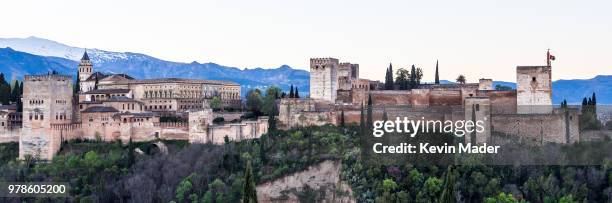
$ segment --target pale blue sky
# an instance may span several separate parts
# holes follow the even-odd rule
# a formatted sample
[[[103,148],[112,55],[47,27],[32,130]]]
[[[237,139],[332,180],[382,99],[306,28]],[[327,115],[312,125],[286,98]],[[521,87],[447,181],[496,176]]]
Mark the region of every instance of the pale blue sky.
[[[515,81],[515,66],[520,65],[544,65],[546,48],[550,48],[557,59],[553,66],[553,79],[590,78],[598,74],[612,75],[612,10],[612,1],[537,1],[531,0],[483,1],[373,1],[349,0],[343,1],[321,0],[295,1],[286,0],[192,1],[61,0],[55,1],[12,0],[0,2],[0,37],[17,37],[38,36],[74,46],[143,53],[167,60],[189,62],[193,61],[210,62],[239,67],[276,67],[285,64],[298,68],[307,68],[310,57],[334,57],[361,65],[361,77],[383,80],[386,66],[392,61],[396,68],[416,64],[424,69],[426,81],[432,81],[436,58],[440,60],[441,78],[452,80],[463,72],[471,83],[482,77],[508,81]]]

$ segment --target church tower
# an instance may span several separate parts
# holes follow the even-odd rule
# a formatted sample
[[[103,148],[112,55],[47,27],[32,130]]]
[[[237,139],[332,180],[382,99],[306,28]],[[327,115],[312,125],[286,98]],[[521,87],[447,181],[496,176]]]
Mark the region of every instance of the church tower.
[[[79,66],[78,64],[78,68],[79,78],[78,79],[80,84],[79,85],[81,89],[80,91],[83,92],[84,85],[81,83],[83,82],[92,75],[93,71],[93,66],[88,55],[86,49],[82,57]]]

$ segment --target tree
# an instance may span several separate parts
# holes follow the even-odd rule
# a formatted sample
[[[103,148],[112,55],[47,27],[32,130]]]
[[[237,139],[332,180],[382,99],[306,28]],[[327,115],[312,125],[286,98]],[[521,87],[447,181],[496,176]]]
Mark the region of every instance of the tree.
[[[80,81],[79,76],[80,78],[80,72],[77,71],[76,81],[74,87],[73,91],[73,95],[77,95],[80,91]]]
[[[193,173],[186,177],[181,181],[177,187],[176,192],[176,197],[178,200],[178,202],[184,202],[185,198],[188,196],[190,191],[192,190],[193,186],[191,179],[191,178],[196,175]]]
[[[435,77],[435,84],[440,84],[439,79],[438,64],[438,59],[436,62]]]
[[[295,93],[294,98],[300,98],[299,93],[297,85],[295,88]]]
[[[100,76],[96,74],[95,77],[94,89],[97,90],[98,89],[99,77],[97,76]]]
[[[340,118],[340,125],[341,127],[345,127],[345,118],[344,111],[342,108]]]
[[[279,87],[274,86],[270,86],[266,91],[266,95],[264,99],[263,98],[262,111],[263,113],[269,116],[278,114],[276,106],[276,101],[278,93],[281,91]]]
[[[262,102],[261,93],[259,89],[252,89],[247,92],[247,98],[246,105],[248,110],[256,114],[259,114],[261,111]]]
[[[459,75],[456,80],[457,83],[464,84],[466,83],[466,77],[463,75]]]
[[[393,72],[392,65],[390,62],[389,66],[386,71],[385,80],[385,90],[392,90],[394,89]]]
[[[19,100],[21,95],[19,91],[20,91],[19,83],[16,79],[12,87],[11,96],[11,102],[17,102],[17,100]]]
[[[21,98],[23,94],[23,90],[24,86],[23,82],[20,82],[19,89],[19,93],[20,93],[19,97],[17,101],[17,110],[18,112],[22,112],[23,110],[23,105],[22,101],[23,102]]]
[[[252,170],[251,162],[249,161],[248,160],[244,176],[243,199],[242,200],[243,203],[258,203],[255,182]]]
[[[275,114],[273,114],[269,116],[268,121],[268,131],[271,132],[276,131],[277,129],[276,125],[276,121]]]
[[[371,93],[368,97],[367,114],[367,126],[368,130],[372,129],[373,125],[373,107]]]
[[[405,69],[401,68],[397,70],[395,82],[399,87],[400,90],[407,90],[409,85],[409,78],[410,72]]]
[[[444,188],[442,192],[441,196],[438,202],[445,203],[452,203],[456,202],[455,199],[455,191],[454,187],[455,183],[455,177],[453,173],[453,169],[452,166],[449,166],[446,172],[446,175],[444,181]]]
[[[423,72],[421,68],[416,68],[415,79],[413,83],[413,85],[412,89],[417,88],[421,84],[421,80],[423,76]]]
[[[417,73],[415,65],[413,64],[411,68],[409,80],[409,88],[412,89],[416,87],[417,75]]]
[[[290,89],[289,98],[294,98],[295,95],[293,85],[291,85]]]
[[[10,103],[11,97],[11,90],[10,86],[5,79],[5,77],[3,73],[0,73],[0,103],[3,105],[7,105]]]
[[[502,91],[507,91],[512,90],[512,87],[498,84],[495,86],[495,90]]]
[[[211,99],[210,104],[210,108],[214,110],[218,110],[221,109],[222,105],[222,101],[221,100],[218,96],[215,96]]]
[[[383,108],[383,113],[382,117],[383,121],[386,121],[384,122],[388,121],[388,115],[385,108],[384,110]]]
[[[364,106],[362,102],[360,112],[360,134],[361,132],[363,136],[365,133],[365,121],[364,110]]]

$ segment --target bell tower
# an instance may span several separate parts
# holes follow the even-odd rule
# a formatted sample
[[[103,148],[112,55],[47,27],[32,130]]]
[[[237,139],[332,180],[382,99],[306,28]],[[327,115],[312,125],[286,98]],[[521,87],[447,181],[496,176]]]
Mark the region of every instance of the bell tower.
[[[86,49],[85,51],[78,66],[79,79],[78,77],[78,79],[80,84],[79,85],[81,89],[80,91],[83,91],[84,85],[81,83],[83,82],[92,75],[93,71],[93,66],[88,55]]]

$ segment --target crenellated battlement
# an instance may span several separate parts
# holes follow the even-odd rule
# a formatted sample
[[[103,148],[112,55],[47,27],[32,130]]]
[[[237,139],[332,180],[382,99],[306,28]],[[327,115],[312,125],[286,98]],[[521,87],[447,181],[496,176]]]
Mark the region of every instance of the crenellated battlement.
[[[80,123],[73,123],[69,124],[50,124],[50,128],[53,130],[63,130],[68,131],[81,130],[82,126],[82,124]]]
[[[46,74],[42,75],[25,75],[24,78],[25,81],[48,81],[52,80],[57,81],[70,81],[72,80],[71,76],[67,75],[51,74]]]
[[[329,66],[336,66],[339,64],[339,60],[334,58],[312,58],[310,59],[311,69],[316,69],[325,68]]]

